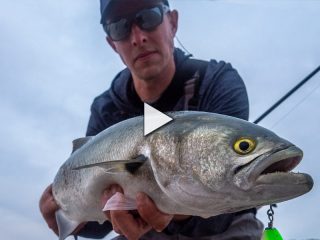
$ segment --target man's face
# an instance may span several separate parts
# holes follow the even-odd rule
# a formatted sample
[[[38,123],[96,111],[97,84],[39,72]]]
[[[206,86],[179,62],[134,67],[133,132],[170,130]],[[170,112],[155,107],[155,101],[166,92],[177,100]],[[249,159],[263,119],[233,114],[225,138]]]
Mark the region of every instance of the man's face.
[[[174,46],[173,41],[177,28],[177,11],[172,11],[165,14],[164,13],[163,22],[152,31],[145,31],[139,28],[135,23],[132,25],[131,32],[127,38],[119,41],[114,41],[108,36],[107,40],[110,45],[120,56],[125,65],[129,68],[134,77],[145,80],[153,79],[162,74],[167,70],[173,67],[174,68],[173,54]],[[118,18],[123,16],[134,15],[141,10],[150,8],[155,6],[158,1],[130,0],[115,0],[117,1],[116,5],[112,7],[112,12],[108,17],[112,22],[112,18]]]

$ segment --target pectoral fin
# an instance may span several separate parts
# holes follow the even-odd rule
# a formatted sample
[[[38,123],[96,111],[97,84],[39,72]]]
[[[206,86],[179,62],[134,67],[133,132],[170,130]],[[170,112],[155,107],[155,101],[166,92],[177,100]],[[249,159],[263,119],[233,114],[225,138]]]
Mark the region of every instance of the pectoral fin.
[[[148,158],[146,156],[142,155],[138,155],[136,158],[128,160],[120,160],[108,161],[90,164],[84,165],[77,167],[73,168],[73,170],[78,170],[88,168],[97,167],[101,167],[105,169],[107,173],[129,172],[133,174],[136,171],[146,162]]]
[[[57,224],[58,224],[59,234],[59,240],[63,240],[65,239],[74,232],[74,231],[80,224],[80,223],[69,219],[61,209],[60,209],[55,213]]]

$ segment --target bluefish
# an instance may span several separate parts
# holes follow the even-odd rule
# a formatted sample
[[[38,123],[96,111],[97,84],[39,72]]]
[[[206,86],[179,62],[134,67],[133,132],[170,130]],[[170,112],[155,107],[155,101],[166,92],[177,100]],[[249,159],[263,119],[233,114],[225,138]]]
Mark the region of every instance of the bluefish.
[[[141,191],[150,196],[160,210],[166,213],[200,216],[205,218],[225,213],[230,213],[250,208],[284,201],[297,197],[310,191],[313,185],[313,179],[307,174],[289,172],[301,162],[303,153],[299,148],[272,132],[262,127],[249,122],[232,117],[211,113],[186,111],[188,112],[174,112],[167,114],[175,120],[146,136],[143,135],[143,117],[137,117],[126,120],[112,126],[93,137],[88,137],[75,140],[72,154],[60,168],[53,182],[53,195],[60,208],[56,215],[59,228],[59,240],[65,239],[81,222],[92,221],[105,222],[106,218],[101,209],[100,201],[103,190],[109,185],[116,183],[122,186],[125,195],[134,199],[137,193]]]

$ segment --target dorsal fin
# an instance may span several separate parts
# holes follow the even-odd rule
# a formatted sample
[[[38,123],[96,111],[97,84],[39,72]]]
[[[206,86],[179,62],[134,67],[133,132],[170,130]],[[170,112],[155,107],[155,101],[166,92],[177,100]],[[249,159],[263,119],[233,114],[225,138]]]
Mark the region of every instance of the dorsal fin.
[[[83,146],[86,143],[92,139],[92,136],[87,136],[89,137],[85,137],[74,139],[72,142],[73,146],[72,153]]]

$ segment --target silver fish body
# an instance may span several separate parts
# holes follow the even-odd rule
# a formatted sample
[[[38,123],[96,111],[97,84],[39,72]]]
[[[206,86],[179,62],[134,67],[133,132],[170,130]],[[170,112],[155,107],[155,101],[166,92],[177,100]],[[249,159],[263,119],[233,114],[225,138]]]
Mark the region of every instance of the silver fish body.
[[[72,229],[80,223],[87,221],[105,222],[106,218],[101,209],[100,201],[102,192],[108,185],[116,183],[122,186],[125,195],[134,199],[137,193],[141,191],[150,196],[160,210],[166,213],[202,216],[208,217],[288,200],[297,197],[310,191],[313,185],[312,178],[306,174],[289,172],[302,160],[302,150],[268,130],[252,123],[228,116],[203,112],[190,112],[169,112],[174,121],[143,137],[143,117],[137,117],[129,119],[114,125],[93,137],[75,141],[76,148],[69,158],[60,168],[53,183],[53,191],[54,197],[61,209],[62,220],[57,217],[60,230],[66,222],[72,223],[70,229],[60,231],[60,239],[64,239],[65,235],[70,234]]]

